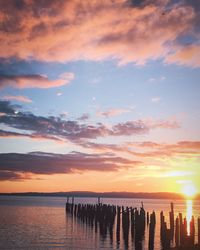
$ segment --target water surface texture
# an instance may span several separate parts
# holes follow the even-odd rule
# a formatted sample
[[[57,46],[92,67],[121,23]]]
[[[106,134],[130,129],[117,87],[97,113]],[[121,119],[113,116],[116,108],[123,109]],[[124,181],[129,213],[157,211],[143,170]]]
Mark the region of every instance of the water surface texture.
[[[67,214],[66,215],[65,208],[66,198],[54,197],[28,197],[2,196],[0,199],[0,249],[125,249],[125,243],[121,231],[120,242],[117,242],[116,237],[116,225],[114,225],[113,233],[111,236],[109,230],[105,236],[100,235],[99,230],[95,230],[95,228],[83,223]],[[143,201],[145,210],[150,212],[155,211],[157,223],[156,222],[155,245],[154,250],[161,250],[159,226],[160,211],[163,211],[168,222],[168,215],[170,208],[170,204],[171,200],[151,199],[101,199],[102,203],[125,206],[130,206],[139,208],[141,205],[141,201]],[[195,220],[199,216],[200,206],[200,201],[195,201],[191,202],[176,200],[174,204],[175,217],[180,212],[182,212],[184,216],[190,216],[191,212],[195,216]],[[75,203],[96,203],[98,199],[92,198],[75,198]],[[148,230],[146,229],[144,239],[142,245],[142,249],[148,249]],[[135,249],[134,243],[129,236],[128,249]],[[187,205],[192,203],[192,208]]]

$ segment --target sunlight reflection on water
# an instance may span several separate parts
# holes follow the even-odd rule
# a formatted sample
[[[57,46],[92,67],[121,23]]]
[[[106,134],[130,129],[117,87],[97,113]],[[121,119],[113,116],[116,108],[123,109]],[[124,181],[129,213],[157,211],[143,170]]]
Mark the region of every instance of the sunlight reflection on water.
[[[193,210],[193,201],[191,200],[187,200],[186,203],[186,212],[187,226],[187,235],[190,235],[190,222],[192,218]]]

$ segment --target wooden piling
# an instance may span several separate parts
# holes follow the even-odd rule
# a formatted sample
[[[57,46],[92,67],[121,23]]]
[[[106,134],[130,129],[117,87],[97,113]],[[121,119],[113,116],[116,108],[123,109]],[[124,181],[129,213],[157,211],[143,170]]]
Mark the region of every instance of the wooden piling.
[[[198,243],[200,246],[200,216],[198,219],[197,225],[198,223]]]
[[[180,244],[180,230],[179,219],[177,216],[175,224],[175,242],[177,248]]]
[[[121,207],[119,206],[117,206],[117,219],[116,234],[116,239],[118,247],[120,243],[120,226],[121,222],[120,224],[121,211]]]
[[[184,229],[183,224],[182,213],[179,213],[179,221],[180,235],[180,245],[183,245],[184,239]]]
[[[155,228],[156,221],[155,218],[155,212],[153,212],[150,216],[149,232],[149,241],[148,248],[149,250],[153,250],[154,248],[154,244]]]
[[[170,224],[171,237],[171,241],[173,241],[174,235],[174,205],[171,201],[171,211],[169,212]]]

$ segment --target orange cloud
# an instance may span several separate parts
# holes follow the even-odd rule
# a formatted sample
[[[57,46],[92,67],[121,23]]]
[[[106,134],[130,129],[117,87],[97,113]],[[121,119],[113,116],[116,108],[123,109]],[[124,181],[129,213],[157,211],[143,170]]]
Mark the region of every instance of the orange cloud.
[[[181,48],[174,53],[168,56],[167,55],[166,62],[169,63],[174,63],[191,66],[194,67],[200,67],[200,44],[196,45],[191,45]]]
[[[25,96],[16,96],[6,95],[8,96],[4,96],[3,99],[8,100],[12,100],[22,102],[30,103],[33,101],[31,99]]]
[[[55,80],[49,80],[46,76],[40,75],[1,75],[0,78],[0,88],[11,87],[20,89],[29,88],[40,88],[44,89],[49,88],[62,86],[70,83],[71,79],[72,81],[74,77],[74,74],[70,72],[68,72],[66,73],[61,75],[59,79]]]
[[[1,44],[0,51],[1,58],[16,57],[24,59],[33,59],[47,61],[55,61],[64,62],[74,60],[96,60],[115,59],[121,64],[125,64],[131,62],[138,64],[144,64],[148,59],[168,58],[168,54],[172,52],[176,54],[177,50],[176,44],[179,37],[189,34],[195,36],[192,32],[198,16],[194,6],[183,4],[172,4],[169,8],[169,1],[142,1],[140,7],[130,1],[123,0],[91,1],[87,0],[61,1],[34,1],[28,0],[19,7],[11,1],[4,1],[1,7],[0,15],[1,23],[0,40]],[[190,62],[191,58],[188,57],[184,59]],[[181,63],[183,57],[179,57]]]

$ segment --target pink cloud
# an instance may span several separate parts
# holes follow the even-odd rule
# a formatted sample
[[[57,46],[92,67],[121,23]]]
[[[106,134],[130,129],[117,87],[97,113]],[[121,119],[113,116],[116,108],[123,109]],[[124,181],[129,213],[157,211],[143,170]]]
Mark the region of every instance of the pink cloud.
[[[72,79],[73,81],[74,75],[74,74],[70,72],[68,72],[63,75],[61,75],[59,79],[55,80],[51,80],[46,77],[47,76],[39,75],[1,75],[0,78],[0,88],[11,87],[20,89],[29,88],[40,88],[45,89],[47,88],[58,87],[69,84]]]
[[[174,4],[168,8],[169,1],[143,1],[139,7],[125,0],[113,1],[112,0],[102,1],[77,0],[77,1],[38,1],[25,1],[23,8],[18,8],[10,1],[4,2],[2,10],[0,13],[2,23],[0,55],[2,58],[6,58],[15,56],[23,59],[33,59],[47,61],[56,61],[63,62],[77,60],[96,60],[115,59],[121,64],[125,64],[131,62],[138,64],[144,64],[148,59],[167,58],[170,63],[169,53],[178,53],[177,48],[175,44],[180,36],[189,34],[194,36],[193,29],[199,15],[192,4]],[[195,60],[190,57],[183,58],[179,56],[181,61],[185,60],[189,62]]]
[[[82,143],[82,147],[88,148],[96,152],[106,153],[111,152],[117,154],[115,155],[123,153],[129,154],[132,156],[141,158],[154,158],[154,160],[165,157],[174,157],[172,156],[185,157],[187,154],[187,158],[192,157],[196,158],[197,155],[199,155],[200,143],[199,141],[192,141],[178,142],[175,144],[157,143],[149,141],[150,142],[146,142],[124,143],[119,145],[115,144],[101,144],[90,142],[84,142]]]
[[[103,116],[107,118],[120,115],[124,113],[127,113],[132,111],[129,109],[111,109],[103,112],[99,111],[97,113],[98,116]]]
[[[21,102],[30,103],[33,101],[29,98],[25,96],[16,96],[6,95],[8,96],[4,96],[3,99],[8,100],[12,100]]]

